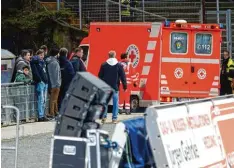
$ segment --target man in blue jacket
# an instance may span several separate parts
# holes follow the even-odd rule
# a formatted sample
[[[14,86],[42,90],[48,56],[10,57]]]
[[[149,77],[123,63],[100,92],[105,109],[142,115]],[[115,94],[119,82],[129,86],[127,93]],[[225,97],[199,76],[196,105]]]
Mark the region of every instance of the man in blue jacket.
[[[65,48],[61,48],[59,52],[59,62],[61,70],[61,85],[60,90],[58,103],[59,109],[60,109],[62,101],[65,96],[71,82],[75,74],[75,72],[71,63],[67,58],[68,50]]]
[[[40,49],[39,49],[36,54],[36,56],[33,56],[31,61],[31,65],[33,77],[33,79],[36,85],[36,89],[38,98],[38,121],[40,122],[44,121],[48,121],[48,120],[45,115],[45,108],[47,97],[48,83],[48,79],[46,69],[46,65],[44,61],[44,50]]]
[[[112,117],[112,121],[115,125],[117,123],[118,109],[119,111],[118,106],[119,96],[118,96],[120,81],[120,79],[123,85],[123,88],[126,92],[127,88],[126,76],[123,68],[116,58],[116,52],[114,51],[110,51],[109,54],[109,58],[106,62],[102,64],[98,75],[100,79],[101,79],[113,88],[115,91],[113,95],[113,106]],[[107,107],[102,122],[105,123],[107,115]]]
[[[82,72],[86,71],[86,69],[84,61],[82,60],[83,54],[83,49],[80,47],[79,47],[75,49],[75,54],[72,56],[71,61],[72,64],[75,72]]]

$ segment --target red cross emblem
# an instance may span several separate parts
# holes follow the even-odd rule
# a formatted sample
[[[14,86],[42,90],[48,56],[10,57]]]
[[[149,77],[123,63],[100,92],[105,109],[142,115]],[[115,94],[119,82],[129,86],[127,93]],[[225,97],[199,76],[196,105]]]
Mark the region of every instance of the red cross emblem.
[[[204,74],[203,72],[202,72],[200,72],[200,76],[202,76],[203,78]]]
[[[178,78],[182,78],[183,76],[183,70],[180,68],[176,68],[174,72],[175,77]]]
[[[131,51],[131,55],[130,53],[129,57],[131,61],[132,63],[133,61],[136,57],[135,53],[133,52],[135,51]]]
[[[199,69],[197,74],[199,79],[205,79],[206,77],[206,73],[205,69]]]
[[[177,71],[177,75],[180,76],[181,72],[179,71]]]

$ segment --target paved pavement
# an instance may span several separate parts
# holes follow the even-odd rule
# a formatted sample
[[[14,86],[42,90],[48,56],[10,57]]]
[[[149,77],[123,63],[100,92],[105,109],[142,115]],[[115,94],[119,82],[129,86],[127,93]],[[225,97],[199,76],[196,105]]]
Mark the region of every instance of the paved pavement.
[[[45,122],[43,123],[33,123],[25,124],[20,126],[20,135],[21,137],[19,143],[18,168],[49,168],[49,162],[51,143],[51,138],[53,130],[54,130],[55,122]],[[1,129],[2,135],[2,146],[13,146],[15,142],[13,138],[14,138],[15,134],[15,125],[10,127],[6,127]],[[1,168],[14,168],[14,151],[2,151],[1,164]],[[111,137],[113,133],[115,125],[110,123],[111,121],[111,116],[112,115],[108,114],[107,124],[103,125],[102,129],[108,131]],[[142,116],[142,113],[135,113],[137,114],[125,115],[126,114],[119,115],[119,121],[137,117]]]
[[[41,122],[29,123],[20,125],[20,137],[31,136],[39,134],[48,133],[53,132],[54,130],[55,125],[55,121],[51,121],[47,122]],[[7,127],[0,128],[2,133],[1,138],[2,140],[15,138],[16,132],[16,126],[9,126]],[[119,115],[119,121],[125,120],[129,118],[134,118],[139,116],[143,116],[143,113],[134,113],[130,115],[127,115],[123,114]],[[107,123],[111,123],[111,115],[109,112],[107,118]],[[101,120],[97,121],[100,122],[100,121]]]

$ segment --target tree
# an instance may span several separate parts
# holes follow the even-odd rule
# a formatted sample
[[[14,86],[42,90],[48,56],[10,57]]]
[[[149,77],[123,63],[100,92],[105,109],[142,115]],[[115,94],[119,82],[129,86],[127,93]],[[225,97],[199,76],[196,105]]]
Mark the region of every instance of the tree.
[[[2,3],[2,48],[8,49],[17,55],[21,49],[26,48],[31,48],[37,50],[40,45],[45,44],[49,46],[56,45],[60,47],[58,43],[54,41],[54,31],[59,27],[61,27],[68,30],[66,31],[72,34],[76,34],[83,37],[87,34],[77,28],[72,26],[68,23],[74,16],[70,9],[61,9],[59,12],[55,11],[48,11],[45,7],[41,6],[39,2],[34,0],[4,0]]]

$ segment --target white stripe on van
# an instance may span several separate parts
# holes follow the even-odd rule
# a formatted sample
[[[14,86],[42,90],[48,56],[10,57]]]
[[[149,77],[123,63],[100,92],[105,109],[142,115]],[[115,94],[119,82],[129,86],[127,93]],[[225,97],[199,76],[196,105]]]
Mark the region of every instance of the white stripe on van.
[[[219,59],[201,59],[193,58],[192,60],[191,58],[191,63],[198,63],[211,64],[219,64]]]
[[[152,53],[146,53],[144,62],[151,63],[153,59],[154,54]]]
[[[161,80],[161,84],[163,84],[167,85],[167,83],[168,85],[167,80]]]
[[[148,50],[155,50],[157,41],[148,41],[147,51]]]
[[[166,76],[165,75],[161,75],[161,79],[166,79]]]
[[[170,90],[171,93],[189,93],[189,91],[185,91],[175,90]]]
[[[219,76],[215,76],[214,79],[215,80],[219,80]]]
[[[148,75],[150,71],[150,66],[143,66],[142,73],[142,75]]]
[[[162,57],[162,62],[171,63],[195,63],[210,64],[219,64],[219,59],[203,59],[191,58],[193,59],[189,58],[176,58],[166,57]]]
[[[213,81],[212,86],[218,86],[219,84],[219,82],[214,82]]]
[[[190,91],[190,93],[197,94],[209,94],[211,92],[207,91]]]
[[[190,58],[176,58],[166,57],[162,57],[162,62],[171,63],[190,63]]]
[[[150,37],[154,38],[152,37],[158,37],[159,32],[160,30],[161,24],[156,23],[152,23],[152,26],[150,36]]]

